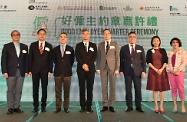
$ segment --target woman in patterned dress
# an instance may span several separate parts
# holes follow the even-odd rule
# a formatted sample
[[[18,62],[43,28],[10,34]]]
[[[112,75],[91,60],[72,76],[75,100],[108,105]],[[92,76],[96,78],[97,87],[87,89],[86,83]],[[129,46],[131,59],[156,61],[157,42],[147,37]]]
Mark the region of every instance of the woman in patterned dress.
[[[158,36],[154,36],[151,41],[151,44],[153,48],[148,50],[147,53],[146,57],[146,61],[149,66],[148,76],[147,81],[147,85],[146,89],[149,90],[153,91],[153,95],[155,106],[155,107],[154,111],[157,113],[160,111],[160,113],[164,113],[163,103],[164,101],[164,91],[170,90],[170,88],[167,74],[166,69],[166,65],[168,62],[167,54],[164,48],[160,48],[161,41],[159,37]],[[159,108],[158,105],[158,93],[160,93],[160,106]],[[160,107],[160,110],[159,109]]]

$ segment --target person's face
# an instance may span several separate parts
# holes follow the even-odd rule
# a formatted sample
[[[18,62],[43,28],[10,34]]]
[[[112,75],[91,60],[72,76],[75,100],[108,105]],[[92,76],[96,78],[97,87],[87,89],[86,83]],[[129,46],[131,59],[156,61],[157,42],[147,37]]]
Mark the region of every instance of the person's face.
[[[154,46],[155,47],[159,47],[160,41],[158,38],[154,38],[152,42],[152,43]]]
[[[179,48],[179,42],[177,40],[173,40],[172,42],[172,46],[174,49]]]
[[[60,37],[60,43],[62,44],[66,44],[67,40],[67,38],[66,34],[61,34]]]
[[[132,34],[134,33],[130,34],[128,37],[128,40],[130,44],[135,44],[136,42],[136,34]]]
[[[111,38],[111,34],[109,30],[105,30],[103,33],[103,38],[106,40],[110,40]]]
[[[88,31],[84,31],[83,33],[82,31],[82,37],[83,41],[88,41],[90,37],[90,33]]]
[[[18,43],[20,39],[20,33],[16,31],[14,31],[11,36],[11,37],[13,41],[14,42]]]
[[[38,34],[38,38],[40,41],[44,41],[46,39],[46,35],[45,31],[41,30],[41,32],[40,30]]]

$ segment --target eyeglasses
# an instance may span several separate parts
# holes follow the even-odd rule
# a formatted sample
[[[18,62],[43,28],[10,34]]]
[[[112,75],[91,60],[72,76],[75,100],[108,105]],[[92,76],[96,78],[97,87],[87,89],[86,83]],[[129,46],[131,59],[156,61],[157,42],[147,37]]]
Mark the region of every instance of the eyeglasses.
[[[12,36],[20,36],[20,34],[12,34]]]

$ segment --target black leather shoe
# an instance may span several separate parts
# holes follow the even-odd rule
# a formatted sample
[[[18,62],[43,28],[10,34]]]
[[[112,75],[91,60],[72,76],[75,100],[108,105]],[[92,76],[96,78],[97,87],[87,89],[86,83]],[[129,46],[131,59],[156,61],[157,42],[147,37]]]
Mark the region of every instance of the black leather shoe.
[[[38,112],[38,108],[34,108],[33,111],[33,113],[37,113]]]
[[[7,112],[7,114],[13,114],[14,113],[14,109],[10,108],[9,108]]]
[[[61,111],[61,108],[56,108],[58,109],[54,110],[54,113],[57,113]]]
[[[44,107],[43,106],[41,111],[43,112],[46,112],[46,108]]]
[[[90,107],[88,110],[87,108],[87,113],[92,113],[93,111]]]
[[[103,109],[102,107],[101,112],[107,111],[108,109],[108,107],[107,106],[103,106]]]
[[[80,113],[85,112],[85,108],[82,107],[80,111],[78,112],[82,112]]]
[[[16,108],[15,110],[14,108],[14,112],[20,113],[24,113],[23,112],[20,108]]]
[[[66,113],[70,113],[69,112],[68,108],[64,108],[64,112]]]
[[[109,107],[109,109],[111,112],[115,112],[115,111],[114,107]]]
[[[133,110],[133,108],[131,107],[126,107],[128,108],[124,111],[128,112]]]
[[[135,109],[140,112],[144,112],[144,110],[142,108],[138,107]]]

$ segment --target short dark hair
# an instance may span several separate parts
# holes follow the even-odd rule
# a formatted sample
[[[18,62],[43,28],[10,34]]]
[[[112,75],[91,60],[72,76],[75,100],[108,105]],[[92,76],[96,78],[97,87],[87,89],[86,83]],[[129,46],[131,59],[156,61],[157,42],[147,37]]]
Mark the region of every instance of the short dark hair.
[[[183,46],[182,45],[182,43],[180,39],[176,37],[175,37],[171,39],[170,44],[172,47],[172,43],[175,39],[179,44],[179,47]]]
[[[63,32],[59,35],[64,34],[67,36],[67,33]]]
[[[40,31],[44,31],[46,34],[46,30],[44,29],[39,29],[37,32],[38,35]]]
[[[128,33],[128,37],[130,34],[135,34],[136,36],[136,33],[135,32],[132,32]]]
[[[111,34],[111,32],[110,29],[104,29],[103,32],[104,35],[104,32],[108,30]]]
[[[82,29],[82,33],[86,31],[89,32],[89,30],[87,29]]]
[[[16,32],[19,33],[20,36],[20,32],[18,30],[14,30],[11,32],[11,37],[15,31]]]
[[[151,46],[154,47],[153,42],[154,39],[157,38],[158,38],[160,42],[159,46],[159,48],[161,44],[161,40],[159,36],[153,36],[151,40]]]

